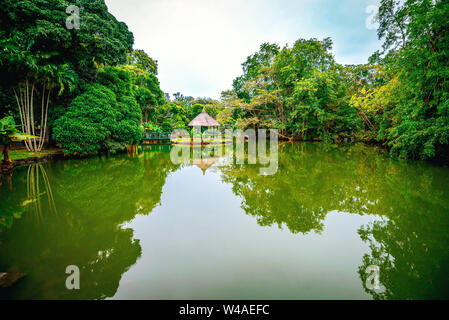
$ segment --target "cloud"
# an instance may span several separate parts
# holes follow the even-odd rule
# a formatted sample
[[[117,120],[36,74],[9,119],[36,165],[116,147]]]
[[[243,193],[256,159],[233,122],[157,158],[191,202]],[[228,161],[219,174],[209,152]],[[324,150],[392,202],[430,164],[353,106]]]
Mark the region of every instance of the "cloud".
[[[178,91],[186,95],[218,98],[221,91],[231,88],[233,79],[241,73],[241,63],[264,42],[275,42],[283,46],[287,43],[291,45],[299,38],[322,38],[330,36],[334,41],[334,54],[340,63],[365,63],[369,55],[379,47],[375,31],[366,29],[365,22],[368,16],[365,10],[368,5],[377,5],[377,0],[304,0],[300,1],[274,0],[149,0],[106,0],[109,10],[119,20],[125,22],[133,33],[135,38],[135,48],[142,49],[159,62],[159,77],[162,89],[171,94]]]

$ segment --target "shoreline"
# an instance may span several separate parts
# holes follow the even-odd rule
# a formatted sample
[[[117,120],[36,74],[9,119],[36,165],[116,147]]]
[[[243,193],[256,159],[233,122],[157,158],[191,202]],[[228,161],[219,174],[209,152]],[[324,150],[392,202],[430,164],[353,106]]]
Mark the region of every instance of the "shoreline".
[[[4,165],[0,160],[0,176],[12,173],[16,167],[24,166],[30,164],[55,160],[59,160],[81,158],[92,156],[93,155],[87,155],[81,156],[66,154],[60,149],[51,149],[48,151],[54,151],[45,155],[37,157],[31,157],[23,159],[13,160],[10,165]],[[373,143],[372,141],[366,141],[361,140],[334,145],[342,146],[360,143],[370,147],[380,148],[388,153],[388,148],[377,143]],[[294,140],[280,139],[278,144],[291,143],[302,143],[306,142],[319,143],[324,143],[323,141],[317,140]],[[192,145],[220,145],[229,144],[229,141],[222,141],[218,143],[195,143]],[[442,166],[449,166],[445,161],[431,160],[426,162]],[[174,142],[169,145],[176,146],[191,146],[191,143],[178,142]],[[125,149],[121,152],[115,152],[118,153],[124,153],[128,151]],[[150,144],[140,144],[139,146],[152,145]],[[411,160],[420,162],[424,160]],[[19,151],[24,149],[15,149]]]
[[[51,160],[62,159],[69,157],[61,151],[56,152],[47,154],[42,156],[35,157],[31,157],[23,159],[13,160],[11,164],[7,165],[6,165],[1,162],[0,163],[0,176],[4,174],[8,174],[10,173],[17,167],[40,162],[46,162]]]

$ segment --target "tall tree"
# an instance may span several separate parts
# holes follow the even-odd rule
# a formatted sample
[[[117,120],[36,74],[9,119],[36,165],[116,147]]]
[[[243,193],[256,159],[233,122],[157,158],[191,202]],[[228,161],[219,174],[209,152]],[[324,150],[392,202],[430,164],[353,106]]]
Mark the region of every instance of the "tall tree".
[[[148,54],[143,50],[138,49],[133,51],[127,55],[127,64],[132,65],[149,73],[153,75],[157,75],[158,71],[158,67],[157,62],[150,57],[149,58]]]
[[[399,101],[394,111],[397,124],[392,128],[389,138],[393,153],[404,157],[421,158],[449,157],[449,49],[447,45],[449,41],[449,2],[441,0],[408,0],[401,4],[397,2],[383,1],[379,13],[380,22],[384,21],[385,29],[380,29],[379,36],[384,39],[384,47],[394,47],[394,43],[400,40],[403,44],[400,50],[389,59],[392,70],[397,75],[403,89],[398,95]],[[405,36],[399,39],[391,34],[397,34],[397,26],[391,21],[406,21]]]
[[[233,82],[233,90],[237,93],[238,97],[249,101],[250,97],[249,93],[245,91],[245,83],[249,80],[256,77],[261,69],[265,67],[269,67],[273,62],[275,58],[279,52],[280,48],[277,44],[264,43],[260,46],[259,51],[247,57],[246,61],[242,65],[243,71],[243,75],[236,78]]]
[[[25,0],[19,1],[7,0],[2,2],[0,9],[0,71],[4,76],[0,83],[0,87],[11,94],[15,94],[21,121],[26,132],[35,134],[38,127],[41,133],[39,143],[30,141],[26,143],[28,150],[41,150],[46,131],[45,126],[50,101],[56,101],[68,83],[72,85],[79,79],[80,86],[95,79],[97,66],[104,64],[114,65],[126,62],[126,53],[132,49],[133,37],[124,23],[119,22],[109,13],[103,0],[75,0],[71,2],[60,0]],[[80,28],[68,29],[65,23],[68,17],[66,10],[69,4],[77,6],[80,10]],[[40,112],[34,109],[34,104],[37,99],[41,102]],[[53,90],[56,86],[59,90]]]

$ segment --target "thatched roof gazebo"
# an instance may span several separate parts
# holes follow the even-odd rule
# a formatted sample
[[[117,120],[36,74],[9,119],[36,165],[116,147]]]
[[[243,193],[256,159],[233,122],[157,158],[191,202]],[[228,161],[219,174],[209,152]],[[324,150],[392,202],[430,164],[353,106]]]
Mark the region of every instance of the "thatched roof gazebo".
[[[216,120],[206,113],[205,109],[203,108],[202,112],[189,123],[188,126],[193,127],[219,127],[220,125]]]
[[[193,129],[198,131],[201,136],[201,144],[203,144],[203,136],[201,132],[201,127],[208,127],[206,128],[213,127],[220,127],[220,124],[213,118],[209,115],[207,113],[204,108],[203,108],[202,112],[189,123],[188,126],[195,128]],[[192,136],[191,143],[192,145],[193,143],[193,138]]]

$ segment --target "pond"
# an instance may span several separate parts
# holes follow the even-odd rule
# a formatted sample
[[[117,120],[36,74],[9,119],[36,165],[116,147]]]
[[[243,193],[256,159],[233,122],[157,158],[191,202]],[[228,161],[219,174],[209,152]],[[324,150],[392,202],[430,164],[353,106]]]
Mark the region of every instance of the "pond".
[[[392,160],[381,150],[363,145],[333,146],[316,143],[287,143],[279,146],[277,171],[271,175],[260,175],[259,165],[239,164],[224,158],[208,162],[187,161],[179,164],[171,162],[171,146],[142,146],[137,153],[49,162],[17,168],[12,175],[0,178],[0,272],[20,272],[26,275],[11,288],[0,291],[0,298],[7,299],[432,299],[449,298],[449,168],[426,163]],[[76,265],[80,271],[80,290],[66,289],[66,267]]]

